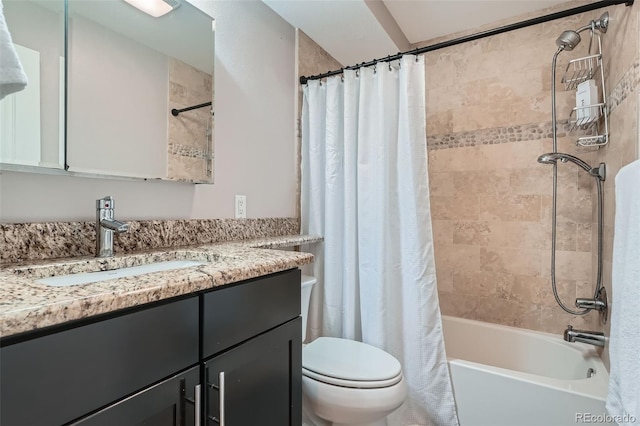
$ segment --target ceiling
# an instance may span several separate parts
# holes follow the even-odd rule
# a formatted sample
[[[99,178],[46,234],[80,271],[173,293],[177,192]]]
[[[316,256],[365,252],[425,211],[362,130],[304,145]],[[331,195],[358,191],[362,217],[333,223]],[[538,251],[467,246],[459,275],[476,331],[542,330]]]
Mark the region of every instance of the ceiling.
[[[572,0],[261,0],[293,26],[299,28],[345,66],[367,61],[410,49],[411,44],[471,29],[502,20],[554,6]]]

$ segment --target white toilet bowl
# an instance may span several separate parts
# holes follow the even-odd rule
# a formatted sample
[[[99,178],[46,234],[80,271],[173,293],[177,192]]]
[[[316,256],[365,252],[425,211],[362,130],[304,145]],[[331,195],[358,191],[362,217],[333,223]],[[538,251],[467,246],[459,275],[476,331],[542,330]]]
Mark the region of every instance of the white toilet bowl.
[[[303,393],[305,397],[306,409],[312,411],[314,415],[328,422],[333,426],[344,425],[351,426],[373,424],[383,419],[402,405],[406,396],[406,388],[403,377],[396,385],[387,388],[373,389],[363,389],[345,388],[326,384],[303,375]]]
[[[406,397],[407,391],[399,361],[387,352],[373,346],[352,340],[327,337],[321,337],[303,347],[303,379],[302,384],[305,410],[316,426],[373,426],[402,405]],[[301,309],[303,322],[303,342],[306,336],[306,323],[312,286],[317,282],[314,277],[302,275]]]

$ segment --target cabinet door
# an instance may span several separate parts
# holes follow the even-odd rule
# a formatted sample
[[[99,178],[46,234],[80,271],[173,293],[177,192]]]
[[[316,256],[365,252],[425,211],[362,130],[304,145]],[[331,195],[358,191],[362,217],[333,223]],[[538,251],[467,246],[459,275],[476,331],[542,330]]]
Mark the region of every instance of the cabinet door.
[[[79,426],[190,426],[201,423],[195,421],[196,415],[200,410],[199,366],[193,368],[148,388],[79,421],[72,424]]]
[[[297,318],[250,340],[213,358],[205,363],[205,413],[206,425],[241,426],[253,425],[272,426],[299,426],[301,422],[302,391],[301,386],[301,319]]]

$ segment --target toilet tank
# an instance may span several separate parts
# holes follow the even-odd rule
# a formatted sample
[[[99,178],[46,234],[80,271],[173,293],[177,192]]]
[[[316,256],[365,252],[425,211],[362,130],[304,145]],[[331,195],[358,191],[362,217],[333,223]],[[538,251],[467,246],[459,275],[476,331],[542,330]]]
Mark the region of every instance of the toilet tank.
[[[311,294],[313,286],[317,281],[316,277],[305,275],[301,275],[301,306],[302,328],[302,341],[304,342],[306,338],[307,323],[310,301]]]

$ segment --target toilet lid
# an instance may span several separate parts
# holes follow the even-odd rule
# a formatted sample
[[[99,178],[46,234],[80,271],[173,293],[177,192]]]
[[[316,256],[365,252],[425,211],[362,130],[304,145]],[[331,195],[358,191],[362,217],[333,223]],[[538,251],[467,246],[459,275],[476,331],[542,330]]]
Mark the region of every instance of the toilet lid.
[[[348,381],[378,382],[399,381],[401,373],[401,364],[393,356],[382,350],[367,344],[351,340],[326,337],[320,337],[303,348],[303,368],[318,375]]]

